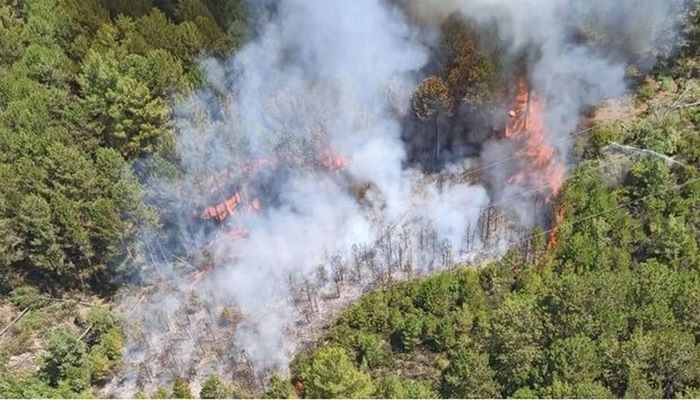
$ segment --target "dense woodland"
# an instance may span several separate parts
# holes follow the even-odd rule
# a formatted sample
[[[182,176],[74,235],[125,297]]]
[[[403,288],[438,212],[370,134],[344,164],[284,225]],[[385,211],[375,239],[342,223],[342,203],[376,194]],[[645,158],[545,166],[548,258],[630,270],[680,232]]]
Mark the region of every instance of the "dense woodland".
[[[98,295],[108,302],[118,285],[132,281],[139,263],[138,235],[140,231],[158,223],[158,211],[148,204],[142,178],[155,170],[176,171],[173,155],[172,106],[178,97],[191,92],[201,84],[198,61],[205,56],[226,57],[243,43],[245,10],[238,1],[194,0],[0,0],[0,223],[0,294],[5,305],[30,312],[0,340],[0,397],[53,397],[90,396],[90,386],[102,384],[119,367],[124,339],[117,318],[104,306],[87,307],[75,302],[54,300],[69,294],[79,297]],[[29,349],[46,350],[48,354],[32,362],[39,370],[16,373],[8,370],[8,359]]]
[[[243,10],[239,3],[197,0],[168,1],[31,0],[26,1],[3,0],[0,7],[0,180],[3,184],[0,194],[0,291],[5,293],[26,283],[49,291],[83,290],[107,293],[129,273],[129,265],[136,265],[134,243],[139,231],[157,218],[156,211],[146,206],[139,178],[155,167],[166,168],[172,157],[173,131],[170,119],[171,105],[178,95],[186,94],[199,85],[198,59],[203,56],[225,56],[234,50],[243,40]]]
[[[339,316],[318,348],[299,354],[293,363],[291,379],[272,377],[267,394],[272,397],[700,397],[700,108],[699,68],[700,10],[696,4],[686,27],[687,44],[643,81],[639,78],[633,108],[615,119],[595,122],[591,135],[576,146],[580,162],[552,209],[563,209],[564,218],[554,231],[534,230],[530,241],[514,248],[504,260],[480,267],[464,266],[422,279],[397,283],[369,295]],[[173,103],[202,85],[198,62],[204,56],[226,57],[244,42],[246,9],[236,0],[0,0],[0,253],[0,308],[28,314],[0,340],[0,397],[91,397],[120,367],[124,337],[120,317],[108,311],[108,304],[117,287],[133,280],[142,261],[138,238],[142,230],[160,224],[160,211],[149,203],[143,180],[152,173],[178,175],[171,116]],[[419,87],[413,106],[419,121],[452,117],[457,106],[480,107],[489,101],[497,74],[489,55],[480,54],[466,27],[451,19],[444,27],[446,56],[439,72]],[[229,397],[236,394],[233,383],[212,375],[195,394],[185,380],[177,379],[149,397]],[[652,150],[673,158],[673,162],[648,153],[620,159],[610,142]],[[26,365],[11,369],[8,360],[30,348],[46,350]],[[547,247],[546,238],[556,234],[556,245]],[[89,305],[74,299],[93,298]]]

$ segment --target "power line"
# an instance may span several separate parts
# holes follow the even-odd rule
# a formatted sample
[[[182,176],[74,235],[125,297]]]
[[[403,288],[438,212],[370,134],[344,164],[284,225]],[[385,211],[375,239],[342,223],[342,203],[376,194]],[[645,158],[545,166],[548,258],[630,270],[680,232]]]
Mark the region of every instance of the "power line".
[[[529,188],[521,192],[516,193],[512,195],[504,197],[500,199],[489,204],[490,205],[495,205],[502,204],[507,201],[520,197],[524,195],[532,192],[536,192],[542,189],[552,188],[550,184],[545,184],[540,186]],[[598,170],[607,167],[606,163],[586,170],[586,173]],[[578,165],[575,163],[571,163],[563,167],[566,168],[572,167]],[[625,157],[631,157],[630,155]]]
[[[552,188],[550,184],[545,184],[539,186],[528,188],[520,192],[501,198],[496,201],[490,202],[489,206],[497,205],[505,203],[507,201],[518,198],[525,195],[529,193],[536,192],[542,189]],[[584,173],[589,173],[606,168],[609,165],[605,164],[601,164],[601,165],[587,169]],[[564,168],[575,167],[579,163],[571,163],[564,166]],[[626,158],[631,158],[633,155],[622,155]],[[466,208],[483,208],[481,207],[476,207],[472,206]]]

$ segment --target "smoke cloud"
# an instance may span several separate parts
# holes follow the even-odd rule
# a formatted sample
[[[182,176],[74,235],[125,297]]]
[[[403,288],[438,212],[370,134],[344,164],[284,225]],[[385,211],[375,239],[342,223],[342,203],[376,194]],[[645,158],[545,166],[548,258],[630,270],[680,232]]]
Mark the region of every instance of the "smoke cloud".
[[[150,337],[132,341],[128,356],[132,367],[154,362],[155,352],[166,350],[179,360],[174,368],[195,368],[197,377],[213,370],[198,353],[193,328],[181,328],[191,340],[176,345],[161,338],[174,330],[170,323],[154,321],[153,314],[176,319],[193,292],[217,311],[231,303],[241,314],[231,343],[237,350],[226,356],[236,358],[241,349],[256,371],[284,368],[297,343],[290,339],[290,331],[305,315],[298,305],[301,292],[311,299],[311,285],[317,294],[335,285],[364,287],[371,281],[394,279],[449,266],[458,261],[501,254],[507,241],[490,239],[482,227],[484,211],[493,200],[514,197],[503,205],[518,215],[522,224],[534,222],[532,197],[517,195],[533,188],[507,182],[511,170],[524,167],[515,160],[481,172],[489,190],[449,171],[456,178],[443,182],[406,167],[406,150],[401,138],[402,122],[410,111],[410,99],[432,55],[425,43],[435,39],[422,28],[437,24],[456,12],[479,28],[497,28],[498,39],[512,59],[526,55],[529,81],[547,103],[547,138],[563,165],[568,157],[568,136],[576,129],[581,112],[606,97],[621,95],[625,89],[625,64],[619,48],[641,60],[641,54],[663,44],[675,3],[662,0],[632,1],[488,0],[391,2],[379,0],[327,1],[283,0],[257,3],[254,36],[231,60],[203,60],[204,88],[176,108],[178,177],[175,182],[160,180],[151,183],[152,196],[170,211],[168,228],[146,241],[149,252],[163,255],[153,258],[154,269],[143,274],[155,284],[155,294],[132,317]],[[479,158],[486,165],[513,158],[515,144],[494,139],[485,142]],[[237,192],[242,199],[221,226],[201,220],[207,205],[221,203]],[[575,37],[587,23],[614,39],[604,44]]]
[[[503,65],[515,64],[524,59],[529,86],[547,104],[545,117],[547,141],[555,151],[556,162],[562,166],[569,164],[570,135],[576,131],[582,113],[607,98],[623,95],[627,89],[626,68],[631,65],[642,71],[650,68],[658,58],[669,54],[676,39],[679,12],[682,8],[682,0],[624,0],[618,1],[596,0],[575,1],[563,0],[433,0],[423,1],[403,0],[404,4],[413,20],[422,25],[437,26],[455,14],[462,18],[478,32],[496,32]],[[528,166],[521,157],[517,157],[513,162],[486,171],[496,199],[529,190],[531,195],[519,202],[509,202],[504,205],[518,214],[523,221],[536,222],[537,213],[533,213],[534,205],[538,198],[550,195],[549,188],[540,189],[509,183],[506,177]],[[511,145],[498,140],[488,140],[480,155],[486,163],[498,163],[517,152],[507,150]]]

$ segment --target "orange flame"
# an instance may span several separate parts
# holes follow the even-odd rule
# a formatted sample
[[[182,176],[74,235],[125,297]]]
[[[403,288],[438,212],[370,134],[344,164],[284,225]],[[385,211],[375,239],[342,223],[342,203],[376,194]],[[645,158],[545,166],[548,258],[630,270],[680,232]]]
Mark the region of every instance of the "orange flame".
[[[556,196],[564,181],[564,167],[556,160],[554,148],[547,141],[547,131],[545,121],[545,103],[543,99],[539,98],[536,92],[530,90],[525,78],[519,77],[517,93],[512,109],[508,114],[510,119],[506,127],[505,134],[506,138],[513,138],[523,143],[516,155],[523,158],[528,166],[511,178],[511,183],[527,182],[533,187],[545,189],[549,189],[548,200]]]
[[[551,249],[557,246],[557,230],[559,226],[564,219],[565,215],[565,209],[562,203],[558,208],[554,216],[553,227],[550,232],[547,244],[547,249]]]
[[[228,184],[233,180],[233,175],[227,169],[206,178],[205,183],[213,195],[219,193],[224,200],[219,203],[205,207],[198,215],[201,219],[224,223],[220,232],[222,236],[234,240],[241,239],[248,236],[247,228],[228,218],[241,213],[253,213],[262,209],[262,201],[256,197],[246,200],[246,189],[242,188],[229,195],[222,192],[220,182]],[[324,170],[334,172],[345,170],[349,164],[349,160],[345,155],[333,152],[330,148],[324,148],[317,156],[318,163]],[[280,159],[275,156],[262,158],[242,167],[239,172],[245,175],[251,175],[265,166],[274,166]],[[214,262],[209,262],[192,276],[192,286],[198,284],[214,266]],[[211,246],[211,241],[206,247]]]
[[[336,154],[329,149],[324,149],[320,155],[319,160],[324,169],[331,171],[340,171],[345,169],[349,166],[349,161],[347,157],[343,154]]]
[[[206,207],[200,214],[200,218],[207,220],[213,220],[218,222],[222,222],[230,216],[235,215],[240,211],[247,212],[253,212],[261,209],[261,202],[259,198],[254,198],[244,206],[241,204],[245,202],[245,191],[242,189],[228,196],[223,202]],[[319,164],[327,171],[341,171],[346,169],[349,164],[349,160],[345,155],[333,152],[327,148],[319,154],[318,159]],[[231,174],[225,170],[205,179],[205,183],[213,193],[221,192],[219,182],[227,182],[231,180]],[[273,165],[277,163],[276,156],[257,160],[243,167],[241,172],[246,175],[251,175],[263,167],[269,165]]]

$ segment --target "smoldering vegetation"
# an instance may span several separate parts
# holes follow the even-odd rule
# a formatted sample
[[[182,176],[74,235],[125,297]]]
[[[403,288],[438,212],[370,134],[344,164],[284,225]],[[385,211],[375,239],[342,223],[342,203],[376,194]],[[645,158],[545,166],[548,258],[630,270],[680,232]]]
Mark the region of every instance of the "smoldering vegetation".
[[[649,68],[652,59],[668,51],[673,29],[674,1],[577,2],[552,0],[511,1],[332,1],[272,0],[254,4],[250,41],[230,60],[202,60],[204,88],[177,107],[176,173],[169,178],[152,177],[151,200],[165,211],[162,229],[143,239],[149,262],[142,273],[145,290],[124,300],[131,331],[125,373],[111,385],[118,392],[150,387],[177,375],[197,379],[215,371],[257,388],[269,371],[284,370],[291,354],[310,341],[339,308],[376,286],[465,262],[478,262],[499,257],[514,243],[528,243],[532,226],[547,222],[558,189],[544,179],[515,179],[523,171],[534,171],[532,156],[521,151],[531,136],[504,137],[519,75],[528,81],[528,108],[531,90],[544,102],[544,138],[549,164],[565,172],[572,161],[569,137],[578,131],[581,114],[604,98],[624,94],[628,78],[626,67]],[[450,23],[473,34],[473,57],[481,57],[483,80],[461,74],[467,61],[455,56],[464,42],[460,35],[446,36]],[[423,84],[430,74],[448,82],[445,88]]]

